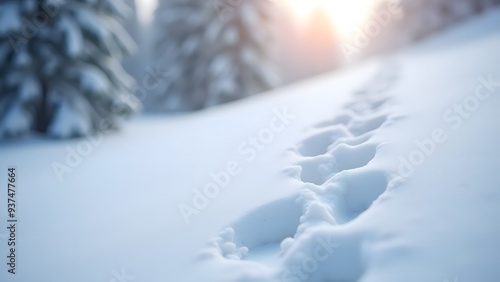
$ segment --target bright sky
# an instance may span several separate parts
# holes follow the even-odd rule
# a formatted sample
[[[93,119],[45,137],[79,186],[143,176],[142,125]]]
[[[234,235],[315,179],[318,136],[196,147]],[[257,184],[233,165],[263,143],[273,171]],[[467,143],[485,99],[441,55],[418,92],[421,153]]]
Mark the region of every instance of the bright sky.
[[[158,0],[136,0],[136,3],[138,12],[138,16],[141,23],[146,24],[151,23],[153,19],[154,15],[154,11],[157,5]]]
[[[281,0],[282,2],[287,4],[292,8],[292,12],[296,15],[298,21],[306,22],[316,9],[325,9],[331,17],[333,23],[341,36],[348,37],[352,36],[354,27],[358,27],[362,25],[364,20],[368,17],[369,13],[373,6],[374,0]],[[154,11],[157,5],[157,0],[136,0],[139,19],[144,25],[150,23],[153,19],[154,15]],[[214,0],[202,0],[205,1],[216,1]]]
[[[333,23],[341,36],[350,37],[354,31],[352,30],[356,27],[360,27],[367,18],[374,2],[373,0],[285,0],[286,3],[287,1],[298,18],[298,20],[306,22],[316,9],[320,8],[326,10],[331,17]]]

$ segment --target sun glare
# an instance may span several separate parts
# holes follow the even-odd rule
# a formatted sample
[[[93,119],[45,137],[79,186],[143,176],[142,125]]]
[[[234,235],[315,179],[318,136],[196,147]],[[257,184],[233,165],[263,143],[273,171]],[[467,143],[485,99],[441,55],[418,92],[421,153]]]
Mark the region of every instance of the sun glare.
[[[347,37],[352,36],[355,27],[360,27],[367,18],[374,2],[373,0],[288,0],[290,6],[300,21],[305,22],[312,17],[316,9],[324,9],[331,18],[333,24],[340,36]]]
[[[151,23],[154,16],[154,9],[155,11],[157,4],[158,6],[157,0],[138,0],[140,1],[136,1],[136,2],[138,13],[139,20],[144,24],[148,24]]]

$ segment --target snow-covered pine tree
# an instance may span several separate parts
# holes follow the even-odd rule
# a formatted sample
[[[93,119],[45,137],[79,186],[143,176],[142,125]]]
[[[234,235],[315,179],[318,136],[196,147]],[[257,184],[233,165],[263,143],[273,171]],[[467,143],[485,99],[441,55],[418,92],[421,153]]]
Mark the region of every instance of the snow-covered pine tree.
[[[135,0],[124,0],[125,2],[132,10],[131,16],[127,19],[124,25],[125,28],[134,41],[138,43],[139,47],[137,52],[123,60],[123,65],[126,72],[138,80],[144,70],[145,66],[141,57],[143,55],[141,51],[145,49],[142,41],[141,26],[139,22],[137,9],[137,5]]]
[[[500,4],[500,0],[456,0],[452,1],[446,0],[381,0],[377,5],[373,14],[390,11],[389,7],[392,5],[400,6],[403,12],[401,17],[397,17],[393,16],[387,27],[384,27],[377,39],[372,41],[371,45],[368,49],[367,54],[371,54],[390,51],[426,37],[432,34],[451,26],[460,21],[466,19],[494,6]]]
[[[495,5],[500,4],[500,0],[456,0],[452,1],[444,0],[423,0],[419,1],[409,0],[400,0],[405,11],[405,15],[401,25],[401,33],[408,33],[416,40],[423,38],[435,32],[443,29],[457,22],[472,16]]]
[[[156,51],[160,64],[167,67],[170,77],[158,91],[161,102],[153,101],[164,110],[195,110],[243,98],[269,89],[277,83],[277,77],[270,62],[270,43],[271,35],[269,23],[270,17],[270,4],[267,0],[161,0],[156,15],[157,38]]]
[[[121,0],[1,0],[0,5],[0,136],[15,136],[33,130],[56,137],[68,137],[85,135],[97,131],[116,127],[119,117],[126,116],[134,112],[138,105],[131,94],[135,82],[122,68],[119,61],[123,55],[129,54],[135,48],[135,44],[122,27],[121,20],[126,18],[130,12],[130,8]]]

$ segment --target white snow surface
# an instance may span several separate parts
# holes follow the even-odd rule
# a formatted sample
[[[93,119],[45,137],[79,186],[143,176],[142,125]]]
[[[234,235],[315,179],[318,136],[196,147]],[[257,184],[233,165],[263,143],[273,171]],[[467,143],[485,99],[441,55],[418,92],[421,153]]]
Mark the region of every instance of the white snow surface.
[[[498,8],[392,56],[374,60],[234,104],[187,116],[169,117],[142,117],[120,133],[69,141],[29,140],[19,143],[7,143],[0,146],[1,167],[16,165],[18,174],[17,191],[17,275],[6,272],[7,235],[5,227],[0,230],[1,281],[83,282],[133,281],[138,282],[227,281],[438,282],[497,281],[500,276],[500,228],[498,222],[500,211],[500,123],[497,116],[500,103],[500,67],[498,63],[500,46],[500,12]],[[0,203],[0,221],[6,223],[6,200]],[[182,214],[179,208],[194,211],[192,215]],[[6,185],[6,171],[0,179]]]

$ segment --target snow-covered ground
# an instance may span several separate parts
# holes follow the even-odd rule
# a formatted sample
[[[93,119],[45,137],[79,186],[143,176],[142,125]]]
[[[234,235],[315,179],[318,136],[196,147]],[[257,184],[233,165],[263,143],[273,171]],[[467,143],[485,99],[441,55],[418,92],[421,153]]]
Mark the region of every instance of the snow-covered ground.
[[[500,106],[500,12],[498,8],[397,54],[307,81],[238,103],[184,117],[146,117],[136,120],[119,133],[89,139],[68,141],[30,140],[19,143],[5,143],[0,148],[0,163],[6,172],[0,178],[6,186],[7,166],[14,165],[17,169],[16,275],[7,272],[8,228],[0,228],[0,281],[81,282],[249,281],[416,282],[475,282],[498,281],[500,274],[500,188],[500,122],[497,117]],[[0,202],[0,221],[7,226],[5,188]]]

